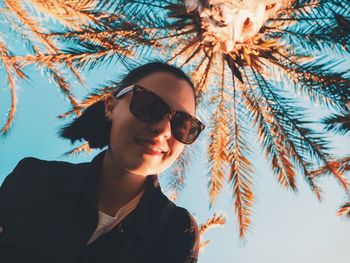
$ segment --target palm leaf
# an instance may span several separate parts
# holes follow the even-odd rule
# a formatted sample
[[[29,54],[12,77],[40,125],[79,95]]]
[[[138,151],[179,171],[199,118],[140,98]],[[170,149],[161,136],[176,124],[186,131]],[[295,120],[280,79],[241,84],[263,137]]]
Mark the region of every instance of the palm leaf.
[[[348,218],[349,220],[350,218],[350,201],[349,201],[345,203],[339,208],[339,210],[337,212],[337,216],[343,216]]]
[[[199,226],[199,230],[200,240],[199,248],[200,254],[206,246],[212,241],[209,240],[203,241],[204,235],[207,231],[211,229],[216,227],[223,226],[226,224],[226,220],[224,216],[220,214],[214,214],[211,218],[207,219],[207,221]]]
[[[11,101],[10,108],[7,114],[6,121],[2,128],[0,132],[3,136],[7,134],[10,129],[10,128],[13,123],[16,111],[17,98],[16,91],[16,81],[15,77],[22,79],[26,78],[26,76],[19,65],[16,63],[12,61],[7,59],[7,57],[11,55],[11,53],[6,47],[3,39],[0,36],[0,54],[1,60],[5,70],[7,79],[9,84],[11,95]]]
[[[82,153],[82,152],[86,152],[86,153],[90,154],[92,150],[89,146],[90,145],[86,142],[78,146],[73,149],[71,149],[71,150],[64,153],[63,156],[76,156]]]
[[[325,127],[328,131],[332,131],[339,134],[345,134],[349,132],[350,132],[350,112],[345,112],[341,114],[333,114],[323,119],[322,122],[326,125]]]
[[[175,201],[179,196],[179,195],[182,191],[185,185],[186,179],[186,168],[190,160],[189,148],[187,146],[177,159],[173,164],[169,173],[167,176],[167,189],[166,191],[168,196],[170,200]]]

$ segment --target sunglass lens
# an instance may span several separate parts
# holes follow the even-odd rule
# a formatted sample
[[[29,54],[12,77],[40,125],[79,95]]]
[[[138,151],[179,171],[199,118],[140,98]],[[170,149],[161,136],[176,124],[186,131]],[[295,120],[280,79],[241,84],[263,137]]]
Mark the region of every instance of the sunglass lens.
[[[141,87],[138,86],[133,89],[133,94],[130,105],[130,110],[133,115],[140,120],[144,122],[156,122],[161,120],[170,110],[168,105],[158,96],[152,92]],[[171,121],[171,129],[174,136],[177,140],[181,142],[186,144],[190,144],[194,142],[198,136],[201,131],[200,123],[193,118],[189,115],[183,112],[176,112]]]
[[[186,114],[181,112],[177,112],[174,117],[171,124],[172,128],[172,131],[176,139],[183,143],[188,144],[192,143],[197,137],[200,129],[198,125],[190,116]]]
[[[140,120],[146,122],[154,122],[158,121],[168,112],[168,108],[166,104],[157,96],[151,92],[145,90],[141,90],[135,89],[131,102],[130,107],[131,112]]]

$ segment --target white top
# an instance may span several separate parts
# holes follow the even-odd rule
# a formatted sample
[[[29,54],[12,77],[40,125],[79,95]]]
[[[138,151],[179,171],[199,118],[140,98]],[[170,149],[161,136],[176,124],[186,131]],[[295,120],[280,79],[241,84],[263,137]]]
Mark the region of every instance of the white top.
[[[100,211],[98,211],[98,224],[96,229],[87,244],[88,245],[91,243],[103,234],[111,230],[112,229],[119,223],[131,212],[135,209],[139,202],[144,192],[142,190],[142,192],[138,194],[138,195],[125,205],[119,209],[114,217],[108,215]]]

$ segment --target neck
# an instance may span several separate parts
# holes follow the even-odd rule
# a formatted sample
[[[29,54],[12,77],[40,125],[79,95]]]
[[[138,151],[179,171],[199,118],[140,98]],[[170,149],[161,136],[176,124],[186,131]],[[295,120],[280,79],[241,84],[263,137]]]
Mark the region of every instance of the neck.
[[[98,192],[98,206],[99,210],[110,215],[114,216],[119,209],[130,201],[135,197],[143,190],[146,176],[132,173],[126,170],[120,164],[114,157],[112,152],[108,149],[105,154],[102,167],[100,184]]]

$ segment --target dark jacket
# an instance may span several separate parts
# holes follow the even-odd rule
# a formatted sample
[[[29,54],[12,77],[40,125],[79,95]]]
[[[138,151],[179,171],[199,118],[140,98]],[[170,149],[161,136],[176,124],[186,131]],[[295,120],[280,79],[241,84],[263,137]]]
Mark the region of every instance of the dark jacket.
[[[0,189],[0,263],[7,263],[72,263],[92,262],[111,263],[135,263],[148,262],[157,263],[163,262],[184,263],[197,262],[198,248],[198,228],[194,219],[185,209],[176,206],[162,193],[158,183],[157,176],[147,176],[145,191],[137,207],[119,224],[111,231],[101,236],[89,245],[85,246],[97,227],[98,218],[96,196],[96,190],[104,152],[94,158],[91,163],[72,164],[67,162],[53,161],[45,161],[34,158],[25,158],[19,162],[15,169],[5,180]]]

